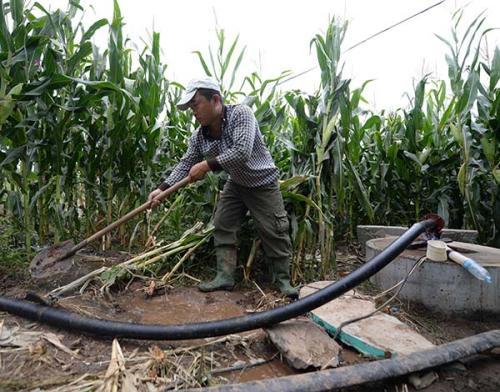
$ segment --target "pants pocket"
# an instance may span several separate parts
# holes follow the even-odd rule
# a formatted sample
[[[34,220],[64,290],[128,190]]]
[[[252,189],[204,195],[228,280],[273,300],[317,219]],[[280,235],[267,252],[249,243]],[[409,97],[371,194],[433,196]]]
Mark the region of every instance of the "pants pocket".
[[[289,222],[288,217],[286,211],[275,213],[274,214],[276,229],[277,233],[283,233],[288,232],[289,228]]]

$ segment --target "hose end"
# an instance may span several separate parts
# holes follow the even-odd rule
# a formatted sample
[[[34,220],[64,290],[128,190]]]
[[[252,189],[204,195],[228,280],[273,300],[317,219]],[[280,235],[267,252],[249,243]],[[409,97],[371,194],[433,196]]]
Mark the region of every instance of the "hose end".
[[[430,239],[440,239],[445,223],[444,219],[440,216],[438,214],[432,213],[431,213],[424,215],[423,220],[430,220],[434,221],[434,225],[431,227],[427,227],[426,232],[429,240]]]

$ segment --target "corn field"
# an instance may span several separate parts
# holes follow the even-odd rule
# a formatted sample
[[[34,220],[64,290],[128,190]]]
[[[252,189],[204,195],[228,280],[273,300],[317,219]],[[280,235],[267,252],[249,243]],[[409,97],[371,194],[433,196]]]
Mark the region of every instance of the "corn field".
[[[437,37],[447,50],[448,80],[433,80],[429,74],[420,80],[409,94],[409,107],[391,112],[369,110],[362,92],[368,82],[356,88],[342,74],[342,42],[349,29],[346,23],[334,18],[311,41],[321,73],[320,88],[313,94],[284,89],[289,71],[265,80],[257,72],[242,76],[240,66],[245,60],[245,48],[237,38],[227,37],[223,29],[217,29],[214,44],[193,54],[200,65],[200,72],[220,81],[227,103],[244,102],[252,108],[282,177],[281,187],[289,214],[294,251],[294,278],[299,280],[312,274],[322,275],[335,268],[335,243],[353,237],[357,224],[411,224],[430,211],[439,213],[451,228],[478,229],[482,243],[500,246],[500,50],[495,48],[493,57],[482,54],[485,38],[490,30],[484,26],[485,16],[480,14],[467,25],[462,11],[457,11],[451,23],[450,37]],[[175,104],[182,94],[183,84],[165,77],[167,65],[161,57],[160,34],[153,33],[149,43],[140,53],[133,49],[123,30],[124,23],[117,0],[110,19],[99,19],[86,29],[80,21],[84,11],[78,0],[69,1],[66,10],[48,11],[39,1],[28,7],[23,0],[0,1],[3,12],[0,18],[0,197],[1,253],[18,249],[28,260],[40,247],[68,238],[84,238],[146,201],[147,195],[184,153],[188,138],[197,125],[190,113],[177,111]],[[174,240],[199,221],[209,224],[224,175],[213,175],[175,195],[162,209],[139,218],[115,232],[102,245],[131,249],[143,247],[155,230],[156,239]],[[94,46],[92,38],[99,29],[108,29],[109,42],[105,49]],[[255,247],[253,236],[242,236],[242,252],[250,253]],[[209,242],[198,251],[211,252]]]

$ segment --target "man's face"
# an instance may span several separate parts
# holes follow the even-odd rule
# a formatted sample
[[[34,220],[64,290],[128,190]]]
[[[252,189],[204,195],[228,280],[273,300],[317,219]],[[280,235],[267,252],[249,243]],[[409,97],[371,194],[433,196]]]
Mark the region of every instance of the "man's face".
[[[190,102],[189,107],[193,112],[197,121],[203,126],[209,125],[217,115],[217,99],[214,95],[210,101],[202,95],[197,92]]]

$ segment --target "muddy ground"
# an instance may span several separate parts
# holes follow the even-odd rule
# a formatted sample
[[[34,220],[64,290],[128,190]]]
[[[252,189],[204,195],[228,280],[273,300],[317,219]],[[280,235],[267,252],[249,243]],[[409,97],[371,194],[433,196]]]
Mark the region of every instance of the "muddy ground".
[[[103,390],[132,381],[144,390],[164,390],[241,382],[297,374],[283,359],[262,330],[251,331],[231,336],[191,341],[145,341],[121,339],[113,352],[113,340],[64,331],[0,312],[0,339],[8,335],[17,337],[17,346],[0,345],[0,391],[34,390],[41,391]],[[97,285],[90,285],[83,295],[73,295],[59,301],[56,306],[87,316],[131,322],[167,324],[175,324],[213,320],[243,315],[282,305],[287,301],[263,283],[253,288],[238,287],[232,292],[200,293],[190,280],[184,280],[182,285],[152,291],[151,281],[137,279],[126,286],[107,294],[100,292]],[[407,303],[395,302],[391,308],[393,314],[416,329],[433,343],[438,344],[490,330],[500,328],[500,320],[476,320],[452,319],[431,313],[421,307]],[[464,360],[462,364],[437,369],[438,380],[424,390],[431,392],[466,391],[500,391],[500,354],[492,352]],[[0,278],[0,294],[23,299],[28,290],[45,292],[24,274],[4,274]],[[351,388],[350,391],[411,391],[416,390],[405,377],[373,385]],[[359,258],[351,256],[347,251],[339,255],[338,273],[341,277],[362,263]],[[341,367],[368,360],[347,347],[343,347]],[[114,378],[105,372],[112,366],[118,366],[120,376]],[[374,294],[374,288],[367,284],[360,288],[363,293]]]

